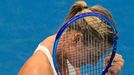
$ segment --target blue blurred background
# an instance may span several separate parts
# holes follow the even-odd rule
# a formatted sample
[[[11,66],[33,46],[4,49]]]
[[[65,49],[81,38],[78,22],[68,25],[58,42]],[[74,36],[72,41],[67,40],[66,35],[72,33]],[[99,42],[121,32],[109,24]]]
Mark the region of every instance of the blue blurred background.
[[[48,36],[56,33],[62,23],[63,22],[68,11],[71,6],[76,0],[0,0],[0,75],[17,75],[18,72],[23,64],[32,54],[35,49],[40,42]],[[90,6],[97,4],[104,6],[106,8],[111,11],[117,24],[118,29],[120,34],[120,38],[118,48],[118,53],[122,54],[125,60],[125,64],[122,71],[121,75],[133,75],[134,67],[134,49],[133,45],[134,39],[133,40],[134,32],[133,34],[134,23],[133,19],[134,15],[134,1],[132,0],[131,1],[127,0],[86,0],[86,1],[89,5]]]

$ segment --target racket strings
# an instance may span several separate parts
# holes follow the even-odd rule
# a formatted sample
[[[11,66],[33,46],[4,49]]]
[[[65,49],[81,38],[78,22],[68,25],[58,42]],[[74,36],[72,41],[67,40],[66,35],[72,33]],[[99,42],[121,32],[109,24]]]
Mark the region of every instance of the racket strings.
[[[63,44],[62,46],[64,46],[64,49],[68,49],[67,52],[63,52],[63,50],[60,50],[62,54],[61,53],[62,57],[62,64],[60,64],[62,67],[61,72],[62,70],[62,75],[87,75],[85,74],[90,75],[98,75],[103,71],[104,67],[104,63],[103,61],[105,57],[105,55],[104,55],[109,48],[108,43],[108,36],[106,36],[105,32],[108,32],[108,29],[104,26],[102,26],[107,24],[102,21],[97,20],[99,19],[95,19],[93,16],[93,19],[91,21],[85,22],[85,20],[84,19],[80,19],[73,23],[66,31],[63,35],[62,37],[64,40],[63,40],[64,42],[65,43],[69,43],[65,41],[64,41],[65,40],[69,40],[71,40],[67,38],[74,32],[82,32],[83,36],[83,37],[79,39],[80,40],[75,43],[76,44],[78,45],[75,45],[75,49],[78,51],[72,50],[74,49],[74,45],[65,46],[69,44]],[[99,35],[102,34],[100,35],[104,38],[100,40],[98,37],[95,37],[94,33],[92,33],[90,26],[93,28],[93,26],[98,33],[99,31]],[[81,69],[81,66],[85,66],[83,65],[87,65],[85,69],[84,70],[83,68],[81,72],[76,72],[78,71],[74,68],[79,68]],[[63,59],[65,59],[64,56],[66,56],[66,53],[70,53],[68,54],[72,56],[67,56],[68,59],[64,60]],[[67,66],[66,72],[64,71],[66,66]],[[81,42],[84,42],[82,46]],[[94,22],[96,21],[100,21],[98,22]],[[62,40],[61,38],[60,42]],[[68,47],[70,48],[67,48]]]

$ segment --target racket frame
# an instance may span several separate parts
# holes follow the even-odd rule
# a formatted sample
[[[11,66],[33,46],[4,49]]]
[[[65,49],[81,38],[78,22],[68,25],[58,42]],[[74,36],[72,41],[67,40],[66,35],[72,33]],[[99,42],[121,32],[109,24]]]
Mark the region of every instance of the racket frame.
[[[61,75],[58,69],[57,60],[57,55],[56,57],[58,43],[60,39],[60,38],[65,30],[72,24],[70,23],[72,23],[79,19],[86,17],[93,16],[98,17],[104,20],[108,23],[112,30],[113,34],[113,46],[110,60],[108,64],[104,70],[103,71],[101,75],[105,75],[108,71],[109,68],[111,67],[113,59],[114,59],[116,52],[117,46],[117,42],[118,36],[117,38],[117,33],[112,22],[111,22],[109,18],[108,18],[102,14],[98,12],[85,12],[87,13],[82,13],[73,17],[62,25],[61,29],[59,30],[56,36],[56,37],[53,47],[53,54],[52,55],[53,59],[53,63],[56,71],[58,75]]]

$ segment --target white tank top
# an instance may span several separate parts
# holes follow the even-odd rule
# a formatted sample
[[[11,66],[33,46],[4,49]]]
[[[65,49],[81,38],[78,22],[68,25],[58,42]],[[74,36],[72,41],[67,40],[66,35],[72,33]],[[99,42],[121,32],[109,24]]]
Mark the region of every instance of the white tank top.
[[[54,65],[53,61],[52,56],[49,51],[46,47],[42,45],[38,45],[38,46],[35,51],[34,54],[38,51],[40,50],[41,51],[45,53],[48,59],[49,60],[54,73],[54,75],[58,75],[54,67]]]

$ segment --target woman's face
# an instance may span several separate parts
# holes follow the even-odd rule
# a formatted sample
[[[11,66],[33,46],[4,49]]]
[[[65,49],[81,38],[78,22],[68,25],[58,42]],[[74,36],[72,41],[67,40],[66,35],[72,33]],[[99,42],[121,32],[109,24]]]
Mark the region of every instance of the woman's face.
[[[95,34],[97,34],[92,32],[95,32],[90,29],[91,31],[89,32],[95,35],[95,36],[96,38],[97,36],[97,42],[95,42],[95,44],[90,41],[91,40],[94,40],[89,38],[87,39],[91,39],[89,40],[85,40],[85,39],[84,36],[85,36],[83,32],[81,32],[78,28],[78,31],[74,30],[73,31],[69,31],[63,34],[59,42],[57,50],[57,56],[59,61],[65,61],[66,63],[66,60],[62,60],[62,58],[66,59],[75,67],[80,67],[82,65],[87,64],[91,64],[95,65],[100,57],[104,54],[104,52],[102,53],[99,51],[103,50],[107,50],[109,49],[104,49],[103,43],[105,42],[99,37],[101,36],[96,35]],[[85,8],[82,7],[88,6],[86,4],[80,1],[80,2],[75,3],[70,11],[73,11],[73,13],[70,12],[68,17],[67,20],[76,15],[82,13],[89,12],[93,12],[89,9]],[[88,22],[92,22],[93,19],[93,21],[95,20],[90,17],[87,17],[83,19],[86,21],[86,23],[87,25],[87,21]],[[75,13],[77,14],[74,14],[74,10],[76,10],[79,5],[82,9],[81,11],[76,11]],[[94,28],[99,27],[101,27],[97,25],[99,24],[94,25],[90,26],[90,27]],[[101,46],[100,48],[96,47],[96,44],[100,46]],[[97,30],[94,31],[101,32],[98,30],[103,30],[101,29]],[[108,48],[112,47],[111,46],[110,44]],[[101,22],[101,21],[97,19],[97,21]],[[85,46],[85,41],[87,43]],[[91,37],[94,38],[94,36]],[[79,24],[82,25],[84,24]],[[95,54],[100,54],[98,55]],[[85,32],[87,32],[86,30]]]
[[[63,35],[63,36],[60,41],[58,47],[57,51],[58,53],[57,52],[60,61],[61,59],[62,61],[62,57],[64,57],[64,59],[68,59],[69,62],[75,67],[81,67],[79,66],[83,65],[87,63],[87,59],[90,57],[84,57],[87,56],[91,53],[91,50],[89,46],[88,47],[84,45],[83,40],[83,34],[80,32],[75,31],[71,31],[71,32],[64,33],[67,35]],[[61,56],[62,55],[64,56]]]
[[[64,33],[60,40],[59,41],[57,52],[57,56],[61,62],[58,63],[62,64],[62,61],[66,62],[66,60],[63,60],[63,58],[68,60],[70,63],[71,64],[75,67],[79,67],[86,64],[91,64],[96,65],[98,60],[99,60],[102,55],[105,53],[102,51],[101,51],[102,49],[103,48],[104,51],[104,47],[103,47],[102,46],[104,42],[101,42],[97,41],[93,42],[94,38],[91,42],[91,38],[90,40],[91,37],[87,37],[89,38],[85,40],[84,35],[82,32],[79,32],[74,30],[72,31],[71,31]],[[86,41],[86,44],[83,42]],[[99,46],[100,46],[102,47],[98,47]],[[107,48],[109,48],[108,46]],[[103,52],[102,54],[101,52],[102,52]],[[105,49],[106,51],[106,48]],[[92,37],[93,38],[93,36]]]

